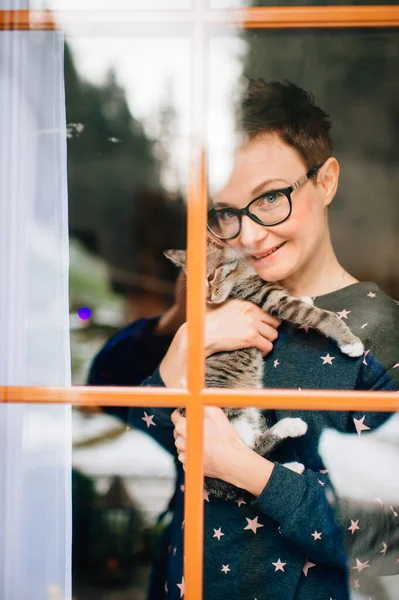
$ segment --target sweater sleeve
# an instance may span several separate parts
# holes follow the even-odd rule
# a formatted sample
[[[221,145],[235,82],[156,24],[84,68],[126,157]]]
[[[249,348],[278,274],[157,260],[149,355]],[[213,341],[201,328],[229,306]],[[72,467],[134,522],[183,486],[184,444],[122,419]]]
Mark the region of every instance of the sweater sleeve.
[[[278,463],[276,463],[269,481],[260,495],[252,504],[279,523],[281,535],[297,545],[310,560],[315,563],[344,566],[348,559],[355,563],[352,552],[346,556],[346,552],[350,545],[352,532],[347,527],[352,523],[342,520],[332,504],[334,496],[328,476],[308,469],[301,476]],[[389,417],[390,413],[363,413],[353,412],[348,415],[347,432],[356,432],[356,424],[364,424],[372,431],[382,425]],[[368,521],[369,528],[373,527],[372,538],[379,539],[384,533],[378,529],[383,520]],[[372,548],[366,548],[369,538],[363,537],[362,557]],[[362,435],[367,435],[367,431],[362,431]]]
[[[90,367],[87,381],[88,385],[103,386],[138,386],[153,373],[165,354],[171,341],[171,337],[155,335],[154,331],[160,317],[153,318],[141,319],[130,324],[113,336],[102,348],[95,357]],[[108,406],[110,407],[102,407],[103,412],[117,417],[127,424],[129,407]],[[160,385],[159,382],[153,385]]]
[[[177,456],[177,452],[174,443],[174,438],[173,434],[174,426],[171,420],[171,415],[174,410],[173,408],[165,408],[159,407],[151,408],[128,407],[127,424],[137,428],[149,434],[166,450],[172,455]],[[166,387],[157,368],[152,375],[142,382],[141,386],[158,387]]]
[[[119,332],[109,340],[95,357],[90,368],[88,378],[88,385],[108,386],[142,386],[165,387],[157,367],[165,354],[171,341],[170,337],[155,335],[154,330],[159,318],[141,319],[132,323]],[[120,406],[108,406],[101,409],[106,413],[115,416],[125,423],[151,435],[154,439],[170,453],[176,454],[173,435],[173,425],[169,417],[174,409],[166,408],[148,408]]]
[[[276,462],[271,477],[259,497],[254,501],[252,505],[279,523],[281,535],[297,546],[309,560],[315,563],[346,568],[346,562],[343,529],[336,517],[335,511],[328,499],[328,480],[326,476],[307,469],[302,476]]]

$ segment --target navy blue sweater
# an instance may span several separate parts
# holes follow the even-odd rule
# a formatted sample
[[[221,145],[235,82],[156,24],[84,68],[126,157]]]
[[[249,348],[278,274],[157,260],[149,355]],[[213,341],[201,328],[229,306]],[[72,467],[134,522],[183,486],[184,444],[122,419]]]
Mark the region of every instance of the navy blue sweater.
[[[271,478],[258,499],[245,492],[239,502],[227,501],[204,495],[204,598],[208,600],[223,600],[230,597],[245,600],[345,600],[349,598],[348,569],[359,572],[366,568],[364,560],[347,565],[344,548],[344,537],[353,534],[347,527],[352,525],[339,523],[329,501],[329,480],[318,452],[319,437],[326,427],[365,435],[385,421],[388,415],[383,413],[359,413],[329,411],[327,406],[325,411],[265,411],[270,423],[288,416],[300,417],[308,423],[308,433],[303,437],[288,441],[270,458],[276,463]],[[265,387],[280,388],[367,390],[399,390],[399,384],[399,306],[373,283],[359,283],[315,299],[315,305],[340,313],[354,333],[361,337],[365,346],[364,356],[353,360],[341,353],[335,343],[310,330],[300,329],[283,322],[273,349],[265,360]],[[134,385],[139,382],[130,376],[138,354],[159,360],[170,340],[155,341],[163,347],[158,349],[148,335],[154,323],[143,321],[126,329],[111,340],[99,354],[93,364],[89,380],[90,384]],[[182,579],[184,483],[182,471],[178,469],[176,505],[170,531],[166,574],[162,573],[165,598],[177,599],[182,597],[185,588]],[[154,415],[153,426],[143,420],[144,408],[113,409],[109,411],[153,436],[162,446],[175,455],[171,409],[144,409],[148,415]],[[298,460],[306,466],[305,474],[299,475],[283,467],[281,462]],[[142,385],[163,386],[158,369]],[[150,347],[144,352],[143,347],[147,342]]]

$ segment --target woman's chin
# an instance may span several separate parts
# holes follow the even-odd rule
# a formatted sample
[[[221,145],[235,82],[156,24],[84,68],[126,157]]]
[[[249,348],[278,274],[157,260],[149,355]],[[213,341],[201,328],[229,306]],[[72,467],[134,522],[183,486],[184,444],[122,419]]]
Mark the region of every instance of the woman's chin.
[[[264,280],[272,283],[277,282],[281,282],[289,278],[293,271],[292,266],[291,268],[286,264],[282,264],[282,265],[265,268],[259,268],[255,269],[258,275]]]

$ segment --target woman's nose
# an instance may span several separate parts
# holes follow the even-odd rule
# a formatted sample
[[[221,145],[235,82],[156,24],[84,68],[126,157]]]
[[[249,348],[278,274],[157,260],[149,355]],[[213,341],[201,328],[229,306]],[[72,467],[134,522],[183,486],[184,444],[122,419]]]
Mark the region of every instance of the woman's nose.
[[[268,231],[266,227],[259,224],[255,222],[246,215],[242,215],[242,224],[240,236],[240,241],[243,246],[250,248],[255,246],[263,239],[268,235]]]

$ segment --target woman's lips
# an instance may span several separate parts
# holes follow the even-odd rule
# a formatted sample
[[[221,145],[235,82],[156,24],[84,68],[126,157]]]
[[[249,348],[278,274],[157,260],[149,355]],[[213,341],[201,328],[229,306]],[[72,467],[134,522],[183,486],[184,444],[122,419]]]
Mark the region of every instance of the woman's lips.
[[[282,242],[281,244],[277,245],[272,249],[268,252],[258,257],[253,255],[249,256],[254,262],[258,262],[272,259],[274,257],[278,254],[286,242]]]

